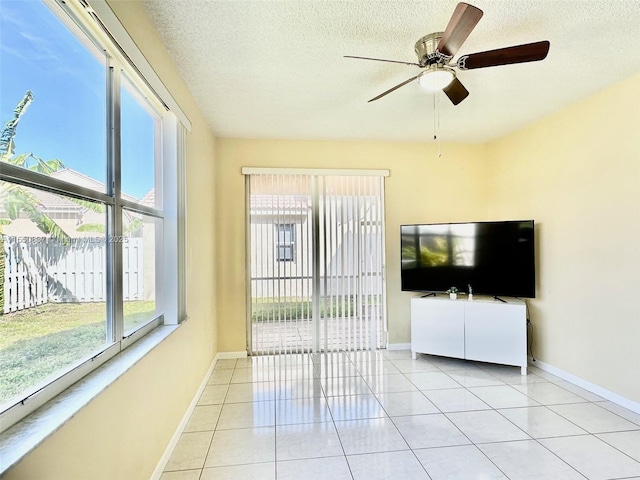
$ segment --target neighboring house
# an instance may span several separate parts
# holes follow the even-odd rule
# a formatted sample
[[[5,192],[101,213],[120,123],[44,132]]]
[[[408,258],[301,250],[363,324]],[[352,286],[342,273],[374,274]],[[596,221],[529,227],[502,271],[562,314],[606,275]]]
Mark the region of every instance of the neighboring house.
[[[289,298],[309,297],[312,290],[312,268],[313,262],[311,245],[313,241],[311,196],[307,194],[259,194],[250,195],[251,251],[251,271],[252,297],[274,298],[284,291]],[[360,279],[381,274],[379,250],[382,246],[380,233],[381,225],[359,220],[368,206],[362,199],[362,204],[354,206],[354,199],[340,195],[325,197],[323,206],[335,216],[335,226],[325,232],[326,225],[322,221],[318,226],[321,238],[332,238],[326,246],[321,242],[319,267],[322,279],[320,290],[329,294],[341,291],[381,294],[377,286],[373,287]]]
[[[49,192],[23,187],[35,196],[40,201],[39,210],[48,216],[71,238],[89,238],[103,235],[95,230],[77,231],[83,225],[105,225],[106,221],[105,214],[94,211],[68,198]],[[3,234],[9,237],[48,237],[40,228],[22,213],[20,217],[3,226]],[[51,177],[98,191],[105,192],[104,184],[94,179],[72,169],[63,169],[50,174]],[[134,218],[128,211],[124,210],[123,222],[126,231]],[[144,196],[142,200],[151,201],[149,205],[153,207],[153,189]],[[122,197],[127,200],[138,201],[135,197],[123,193]],[[4,207],[0,202],[0,218],[6,218]],[[133,231],[131,236],[137,236]]]

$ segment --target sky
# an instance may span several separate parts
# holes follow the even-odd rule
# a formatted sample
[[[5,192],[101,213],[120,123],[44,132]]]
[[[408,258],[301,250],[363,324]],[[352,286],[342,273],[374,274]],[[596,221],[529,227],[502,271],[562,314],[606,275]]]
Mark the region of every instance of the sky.
[[[104,54],[96,48],[89,49],[39,0],[0,0],[0,121],[2,125],[13,117],[13,111],[29,89],[33,92],[34,100],[21,118],[15,138],[15,154],[32,153],[44,160],[59,159],[66,166],[104,183],[106,176],[106,63]],[[141,107],[130,93],[122,89],[122,191],[139,199],[154,186],[153,153],[154,123],[146,110]]]

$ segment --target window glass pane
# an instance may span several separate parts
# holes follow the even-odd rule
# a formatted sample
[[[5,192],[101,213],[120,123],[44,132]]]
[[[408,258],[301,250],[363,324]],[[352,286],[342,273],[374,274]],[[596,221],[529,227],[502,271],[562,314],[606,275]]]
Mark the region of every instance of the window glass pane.
[[[51,380],[104,348],[112,342],[107,326],[106,307],[106,244],[105,239],[106,207],[102,204],[78,200],[2,181],[0,185],[0,228],[1,234],[0,257],[0,292],[5,293],[0,298],[0,373],[0,405],[17,396],[25,396],[33,389]]]
[[[155,195],[155,187],[160,184],[161,173],[159,149],[160,135],[160,118],[145,98],[123,73],[121,95],[121,170],[122,194],[125,199],[139,202],[149,207],[162,208],[159,195]]]
[[[123,229],[126,235],[123,239],[123,282],[124,314],[124,330],[126,335],[137,329],[160,315],[156,302],[156,293],[157,277],[160,273],[157,264],[160,260],[158,245],[162,232],[162,220],[153,217],[128,210],[124,210],[123,217]]]
[[[41,2],[23,1],[19,2],[3,2],[0,11],[0,70],[2,74],[0,85],[0,123],[3,127],[0,146],[0,156],[3,161],[51,175],[76,184],[103,192],[106,176],[106,128],[105,55],[88,41],[84,44]]]
[[[276,227],[277,240],[276,257],[278,261],[293,261],[294,257],[295,227],[293,224],[277,224]]]

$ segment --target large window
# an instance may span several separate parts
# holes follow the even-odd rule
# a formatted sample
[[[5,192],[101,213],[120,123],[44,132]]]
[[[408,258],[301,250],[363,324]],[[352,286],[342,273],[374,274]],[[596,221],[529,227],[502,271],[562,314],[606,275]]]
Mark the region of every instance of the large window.
[[[164,277],[179,279],[179,229],[176,225],[180,210],[180,132],[176,118],[96,20],[94,11],[84,11],[84,2],[3,2],[0,8],[0,126],[0,314],[0,413],[3,429],[158,325],[177,322],[181,303],[179,280],[163,281]]]

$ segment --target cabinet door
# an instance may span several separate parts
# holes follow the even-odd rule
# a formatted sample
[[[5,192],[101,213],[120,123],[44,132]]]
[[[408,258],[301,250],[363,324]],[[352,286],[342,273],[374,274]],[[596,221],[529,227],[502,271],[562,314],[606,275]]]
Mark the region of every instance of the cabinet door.
[[[411,350],[415,352],[451,357],[464,358],[464,306],[462,301],[445,299],[413,298],[411,308]]]
[[[526,366],[527,362],[526,353],[526,319],[525,306],[518,304],[497,304],[477,302],[467,302],[465,314],[465,359],[519,366]]]

